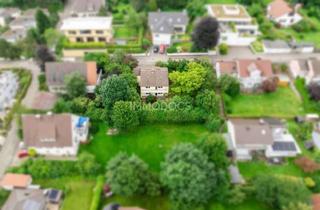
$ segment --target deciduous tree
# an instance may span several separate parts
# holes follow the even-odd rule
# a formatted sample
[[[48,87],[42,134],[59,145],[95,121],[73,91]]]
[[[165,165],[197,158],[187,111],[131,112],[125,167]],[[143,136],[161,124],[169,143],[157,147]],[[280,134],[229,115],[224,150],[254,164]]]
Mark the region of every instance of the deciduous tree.
[[[205,17],[197,24],[192,35],[192,40],[195,47],[194,48],[207,50],[215,47],[218,43],[220,36],[219,29],[219,25],[218,21],[214,18],[210,17]]]
[[[71,98],[75,98],[80,96],[84,96],[86,93],[86,81],[83,75],[80,75],[82,74],[78,72],[74,72],[66,76],[65,77],[64,81],[66,90],[67,96]]]

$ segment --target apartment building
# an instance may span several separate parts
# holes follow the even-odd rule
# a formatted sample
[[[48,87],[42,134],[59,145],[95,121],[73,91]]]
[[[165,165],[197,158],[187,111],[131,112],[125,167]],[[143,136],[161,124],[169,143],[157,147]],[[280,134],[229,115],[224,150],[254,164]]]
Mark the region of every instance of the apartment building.
[[[112,17],[75,17],[71,18],[64,19],[60,29],[68,39],[69,41],[74,43],[93,42],[110,42],[113,36],[112,25]]]

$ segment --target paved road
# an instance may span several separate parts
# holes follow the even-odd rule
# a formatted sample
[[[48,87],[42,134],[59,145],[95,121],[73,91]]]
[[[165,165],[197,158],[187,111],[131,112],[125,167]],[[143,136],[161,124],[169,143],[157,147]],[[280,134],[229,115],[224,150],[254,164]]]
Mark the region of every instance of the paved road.
[[[20,141],[17,135],[17,133],[18,127],[15,119],[14,119],[11,124],[11,128],[6,138],[3,146],[0,152],[0,177],[3,177],[2,176],[6,170],[12,163],[18,150],[19,142]],[[36,64],[31,61],[24,61],[10,62],[0,61],[0,69],[5,68],[9,68],[7,69],[19,67],[32,71],[33,79],[25,98],[23,99],[22,104],[27,107],[31,107],[34,99],[36,95],[38,92],[38,80],[37,78],[40,73],[40,70]]]

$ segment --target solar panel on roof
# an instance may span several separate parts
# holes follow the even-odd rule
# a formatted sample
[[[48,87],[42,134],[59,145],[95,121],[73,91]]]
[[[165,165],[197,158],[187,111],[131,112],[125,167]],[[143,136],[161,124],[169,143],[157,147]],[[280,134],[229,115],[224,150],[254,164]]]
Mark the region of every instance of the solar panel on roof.
[[[278,151],[297,151],[297,149],[294,143],[292,142],[275,142],[272,146],[273,150]]]
[[[57,190],[50,190],[49,195],[48,196],[50,200],[56,200],[59,193]]]

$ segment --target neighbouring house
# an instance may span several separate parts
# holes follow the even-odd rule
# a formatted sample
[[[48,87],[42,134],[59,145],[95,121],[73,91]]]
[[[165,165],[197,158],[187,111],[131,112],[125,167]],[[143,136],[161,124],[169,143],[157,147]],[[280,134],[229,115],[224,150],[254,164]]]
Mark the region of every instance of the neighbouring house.
[[[19,88],[19,82],[16,74],[10,71],[5,71],[1,73],[0,74],[0,90],[1,88],[0,97],[0,113],[4,113],[2,114],[0,114],[0,118],[4,116],[2,115],[5,114],[5,110],[13,105],[15,101],[15,97]]]
[[[72,5],[70,6],[71,8],[70,16],[84,17],[93,16],[98,16],[99,12],[102,7],[105,7],[105,0],[79,0],[75,1],[72,1],[71,3]]]
[[[140,87],[140,96],[144,98],[150,95],[161,97],[168,95],[169,91],[169,86],[168,71],[166,68],[154,67],[138,67],[134,70],[137,76]]]
[[[290,5],[286,0],[274,0],[268,5],[267,10],[267,18],[277,23],[281,26],[286,27],[291,26],[297,23],[303,19],[303,17],[297,11],[301,8],[301,4]]]
[[[312,209],[315,210],[320,210],[320,194],[313,194],[311,199]]]
[[[270,60],[258,59],[255,60],[251,59],[239,59],[232,61],[217,61],[215,65],[216,72],[218,78],[226,74],[233,76],[239,79],[242,89],[246,91],[253,90],[260,87],[264,80],[270,79],[274,77],[272,69],[272,63]]]
[[[21,189],[25,189],[29,188],[32,184],[32,177],[29,175],[8,173],[4,175],[0,182],[0,185],[3,189],[8,190]]]
[[[310,84],[312,82],[320,82],[320,60],[313,58],[311,59],[302,59],[294,60],[290,61],[289,65],[289,69],[293,77],[296,78],[300,77],[305,79],[306,85]]]
[[[21,14],[21,13],[20,9],[16,8],[0,8],[0,26],[3,27],[7,26],[9,23],[10,22],[14,19],[20,16]]]
[[[148,17],[148,24],[152,34],[152,39],[153,45],[157,46],[164,45],[169,46],[172,42],[172,36],[175,35],[180,34],[184,34],[186,30],[189,20],[187,13],[185,11],[181,12],[163,12],[159,11],[157,12],[149,12]]]
[[[220,31],[220,43],[224,43],[231,46],[248,46],[255,41],[260,32],[259,33],[258,25],[254,22],[252,18],[248,13],[244,6],[237,4],[211,4],[206,6],[209,15],[217,19],[219,23]]]
[[[36,28],[36,21],[35,17],[37,10],[38,9],[30,9],[25,11],[20,15],[19,15],[15,18],[9,23],[9,27],[10,29],[2,34],[1,37],[2,38],[9,42],[13,43],[26,37],[27,35],[28,30],[32,28]],[[49,14],[47,10],[43,10],[47,15]]]
[[[62,197],[61,198],[62,192],[59,190],[53,190],[29,189],[15,189],[17,190],[13,190],[2,208],[0,209],[5,210],[55,210],[59,210]],[[55,198],[57,202],[51,202],[50,196]]]
[[[263,119],[231,119],[227,122],[228,132],[228,140],[232,146],[233,157],[237,160],[251,160],[254,154],[261,154],[268,158],[272,158],[293,157],[301,153],[301,151],[293,136],[291,135],[283,122],[277,119],[269,118],[265,118]]]
[[[265,53],[274,54],[278,54],[297,53],[310,53],[314,52],[315,47],[314,46],[312,43],[299,43],[292,41],[293,42],[288,42],[281,40],[264,40],[263,43],[263,49]]]
[[[94,92],[96,85],[100,84],[101,75],[102,74],[98,73],[96,62],[69,62],[65,61],[67,62],[49,62],[45,63],[45,67],[46,81],[49,88],[50,92],[57,93],[64,93],[65,91],[65,85],[64,81],[66,76],[70,74],[75,72],[79,72],[85,79],[87,83],[87,92],[92,93]]]
[[[273,54],[277,54],[277,53],[281,54],[289,53],[291,52],[291,48],[287,42],[282,40],[273,40],[275,41],[269,40],[264,40],[263,43],[264,52],[266,53]]]
[[[22,118],[23,138],[26,149],[34,149],[37,153],[41,155],[56,156],[76,156],[79,148],[80,143],[86,143],[88,136],[89,120],[88,118],[75,115],[71,114],[55,114],[49,113],[45,115],[36,114],[38,115],[23,115]]]
[[[112,17],[73,17],[62,20],[62,25],[60,29],[70,42],[74,43],[93,42],[110,42],[113,36],[112,23]]]

